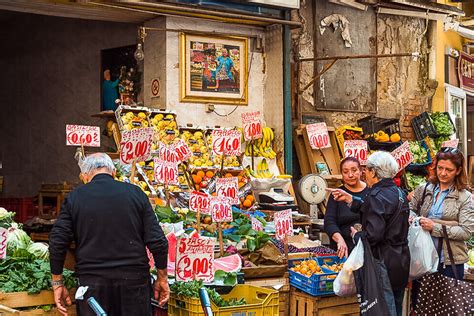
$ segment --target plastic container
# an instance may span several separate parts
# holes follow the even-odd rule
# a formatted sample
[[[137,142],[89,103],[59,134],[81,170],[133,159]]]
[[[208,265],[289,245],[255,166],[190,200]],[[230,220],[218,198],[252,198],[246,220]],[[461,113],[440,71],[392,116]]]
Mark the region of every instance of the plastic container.
[[[289,270],[289,277],[290,285],[299,289],[313,296],[332,295],[334,294],[333,285],[335,279],[337,275],[337,273],[325,268],[321,268],[324,273],[322,274],[314,274],[310,277],[305,276],[301,274],[291,270]],[[321,266],[320,262],[326,262],[323,260],[329,260],[334,261],[336,257],[317,257],[312,259],[317,260],[318,264]],[[300,262],[303,260],[297,259],[295,260],[289,260],[289,267],[293,266],[295,262]]]
[[[279,316],[279,296],[278,291],[255,286],[238,284],[227,294],[221,296],[227,300],[233,298],[238,299],[245,298],[247,305],[224,307],[218,307],[211,301],[213,316],[236,316],[241,315],[264,316]],[[205,315],[201,306],[200,300],[196,298],[178,297],[171,293],[168,305],[168,315],[181,316],[203,316]]]
[[[437,135],[436,130],[428,112],[423,112],[423,113],[419,115],[412,119],[411,123],[414,130],[415,136],[417,140],[422,140],[426,137],[429,136],[431,137]]]
[[[390,135],[396,133],[400,133],[400,127],[398,119],[388,119],[375,117],[373,114],[369,116],[361,119],[357,121],[358,124],[362,129],[365,135],[370,135],[375,133],[381,130]],[[369,138],[372,139],[374,138]]]

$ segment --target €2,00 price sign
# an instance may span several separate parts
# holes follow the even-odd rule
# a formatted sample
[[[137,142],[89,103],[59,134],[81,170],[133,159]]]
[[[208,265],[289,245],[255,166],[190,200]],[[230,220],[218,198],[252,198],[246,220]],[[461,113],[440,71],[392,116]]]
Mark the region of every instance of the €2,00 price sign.
[[[279,211],[274,213],[275,235],[277,239],[281,240],[285,239],[286,236],[293,236],[293,224],[292,220],[291,209],[286,209],[288,210]]]
[[[344,143],[344,156],[347,157],[353,157],[359,160],[360,164],[365,165],[368,157],[368,150],[367,141],[363,140],[345,140]]]
[[[231,130],[217,129],[212,131],[212,150],[213,154],[218,155],[240,155],[241,151],[241,132],[237,130]]]
[[[234,204],[239,204],[238,189],[238,178],[236,177],[229,177],[227,178],[218,178],[216,184],[216,188],[217,196],[220,197],[225,197],[229,199],[231,204],[236,205]]]
[[[134,160],[137,162],[144,161],[148,159],[150,155],[151,151],[151,146],[154,132],[153,128],[149,127],[150,128],[140,128],[134,129],[130,131],[124,131],[122,135],[122,139],[120,143],[120,162],[123,164],[131,164]]]
[[[210,203],[210,207],[212,219],[213,222],[231,222],[233,219],[232,213],[232,209],[230,201],[228,198],[220,197],[214,196],[216,197],[211,197]]]
[[[329,139],[328,129],[327,128],[326,123],[322,122],[321,123],[317,123],[306,125],[306,128],[309,140],[310,145],[312,149],[318,149],[327,148],[331,147]]]
[[[89,147],[100,147],[100,128],[96,126],[72,125],[66,125],[66,145],[69,146],[81,146],[81,145]]]
[[[202,280],[205,282],[212,282],[214,278],[214,244],[213,239],[200,237],[191,237],[189,238],[180,238],[178,241],[178,245],[176,257],[176,280],[185,282],[195,280]]]
[[[407,166],[413,161],[414,157],[411,151],[410,150],[409,142],[405,141],[402,145],[391,152],[391,154],[395,159],[397,162],[399,168],[398,169],[398,173],[402,170]]]
[[[158,157],[154,157],[154,178],[157,182],[169,185],[178,185],[178,166],[176,163],[164,161]]]
[[[260,111],[256,111],[254,112],[250,112],[242,113],[241,118],[242,116],[242,123],[244,134],[244,138],[246,141],[250,141],[250,140],[262,138],[263,134],[262,133],[262,122],[261,118]]]
[[[209,195],[201,192],[196,191],[192,191],[190,195],[189,204],[189,209],[192,211],[196,212],[199,210],[201,214],[210,215],[211,215],[210,208],[210,199]]]
[[[7,240],[8,230],[2,227],[0,227],[0,259],[4,259],[6,258],[7,248]]]

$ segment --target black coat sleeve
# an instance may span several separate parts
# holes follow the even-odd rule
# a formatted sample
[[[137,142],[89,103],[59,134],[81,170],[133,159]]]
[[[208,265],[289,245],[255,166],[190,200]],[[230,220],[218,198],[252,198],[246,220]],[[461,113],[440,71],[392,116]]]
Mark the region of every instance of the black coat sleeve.
[[[62,273],[67,250],[73,240],[73,228],[71,212],[71,201],[70,197],[66,197],[61,208],[60,214],[49,235],[49,245],[50,259],[51,273],[57,275],[63,274]]]
[[[324,229],[331,240],[334,233],[341,233],[340,229],[337,222],[337,214],[338,204],[334,199],[332,195],[330,195],[328,201],[326,209],[326,212],[324,216]]]

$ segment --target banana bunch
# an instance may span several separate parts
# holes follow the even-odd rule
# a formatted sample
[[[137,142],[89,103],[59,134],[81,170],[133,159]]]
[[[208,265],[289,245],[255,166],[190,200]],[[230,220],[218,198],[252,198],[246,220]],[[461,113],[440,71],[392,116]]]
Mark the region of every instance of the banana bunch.
[[[268,127],[263,127],[262,131],[263,137],[254,141],[252,145],[250,142],[246,142],[245,156],[252,156],[252,148],[253,150],[253,157],[262,157],[270,159],[275,159],[276,155],[272,148],[272,142],[274,139],[274,134],[272,129]]]
[[[270,172],[268,164],[266,158],[263,158],[257,165],[256,170],[249,169],[249,174],[255,178],[273,178],[274,174]]]

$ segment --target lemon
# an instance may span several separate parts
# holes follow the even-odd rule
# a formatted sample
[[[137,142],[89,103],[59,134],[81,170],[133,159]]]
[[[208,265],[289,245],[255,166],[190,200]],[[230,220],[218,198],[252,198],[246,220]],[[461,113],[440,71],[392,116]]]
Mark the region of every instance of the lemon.
[[[148,121],[144,120],[142,123],[143,128],[144,127],[148,127],[149,126]]]
[[[158,120],[159,121],[161,121],[163,118],[164,117],[163,114],[159,113],[157,114],[156,114],[154,118]]]
[[[169,120],[173,120],[174,118],[175,117],[171,114],[167,114],[165,118]]]
[[[136,115],[140,118],[144,119],[148,116],[143,112],[140,112]]]

